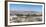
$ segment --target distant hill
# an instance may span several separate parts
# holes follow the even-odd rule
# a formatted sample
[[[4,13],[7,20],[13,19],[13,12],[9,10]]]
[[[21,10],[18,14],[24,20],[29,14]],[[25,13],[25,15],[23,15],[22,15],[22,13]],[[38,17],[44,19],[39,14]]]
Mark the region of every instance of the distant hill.
[[[24,14],[22,15],[31,14],[29,15],[34,14],[41,14],[41,12],[31,11],[10,11],[10,14],[14,15],[17,14]]]

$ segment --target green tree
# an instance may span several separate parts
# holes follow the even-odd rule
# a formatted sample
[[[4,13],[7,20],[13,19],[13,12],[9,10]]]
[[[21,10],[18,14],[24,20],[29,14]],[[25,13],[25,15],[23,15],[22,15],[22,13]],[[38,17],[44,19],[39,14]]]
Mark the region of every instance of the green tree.
[[[23,14],[16,14],[16,16],[23,16]]]
[[[26,15],[27,17],[31,15],[29,14]]]

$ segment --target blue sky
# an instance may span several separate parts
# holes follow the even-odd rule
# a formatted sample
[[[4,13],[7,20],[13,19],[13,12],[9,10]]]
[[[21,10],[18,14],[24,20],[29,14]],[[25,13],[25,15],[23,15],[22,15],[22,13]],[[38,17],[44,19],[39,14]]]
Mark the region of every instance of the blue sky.
[[[22,11],[36,11],[41,12],[42,10],[42,5],[32,5],[20,4],[10,4],[10,10]]]

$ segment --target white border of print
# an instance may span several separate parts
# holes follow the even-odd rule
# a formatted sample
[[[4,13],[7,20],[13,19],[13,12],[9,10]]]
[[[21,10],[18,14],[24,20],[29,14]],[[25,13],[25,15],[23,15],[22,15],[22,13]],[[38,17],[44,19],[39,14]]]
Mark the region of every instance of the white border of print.
[[[40,4],[32,3],[26,3],[14,2],[8,2],[8,25],[16,25],[27,24],[35,24],[40,23],[44,23],[44,4]],[[32,5],[42,5],[42,21],[40,22],[29,22],[17,23],[10,23],[10,22],[9,19],[10,21],[9,17],[10,11],[9,13],[10,9],[9,11],[10,7],[9,8],[10,4],[21,4]]]

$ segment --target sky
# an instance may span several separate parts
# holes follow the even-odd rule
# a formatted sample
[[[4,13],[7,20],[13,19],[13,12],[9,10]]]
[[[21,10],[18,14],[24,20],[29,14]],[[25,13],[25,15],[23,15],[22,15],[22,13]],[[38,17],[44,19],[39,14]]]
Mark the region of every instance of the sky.
[[[36,11],[41,12],[42,10],[42,5],[32,5],[20,4],[10,4],[10,10],[22,11]]]

